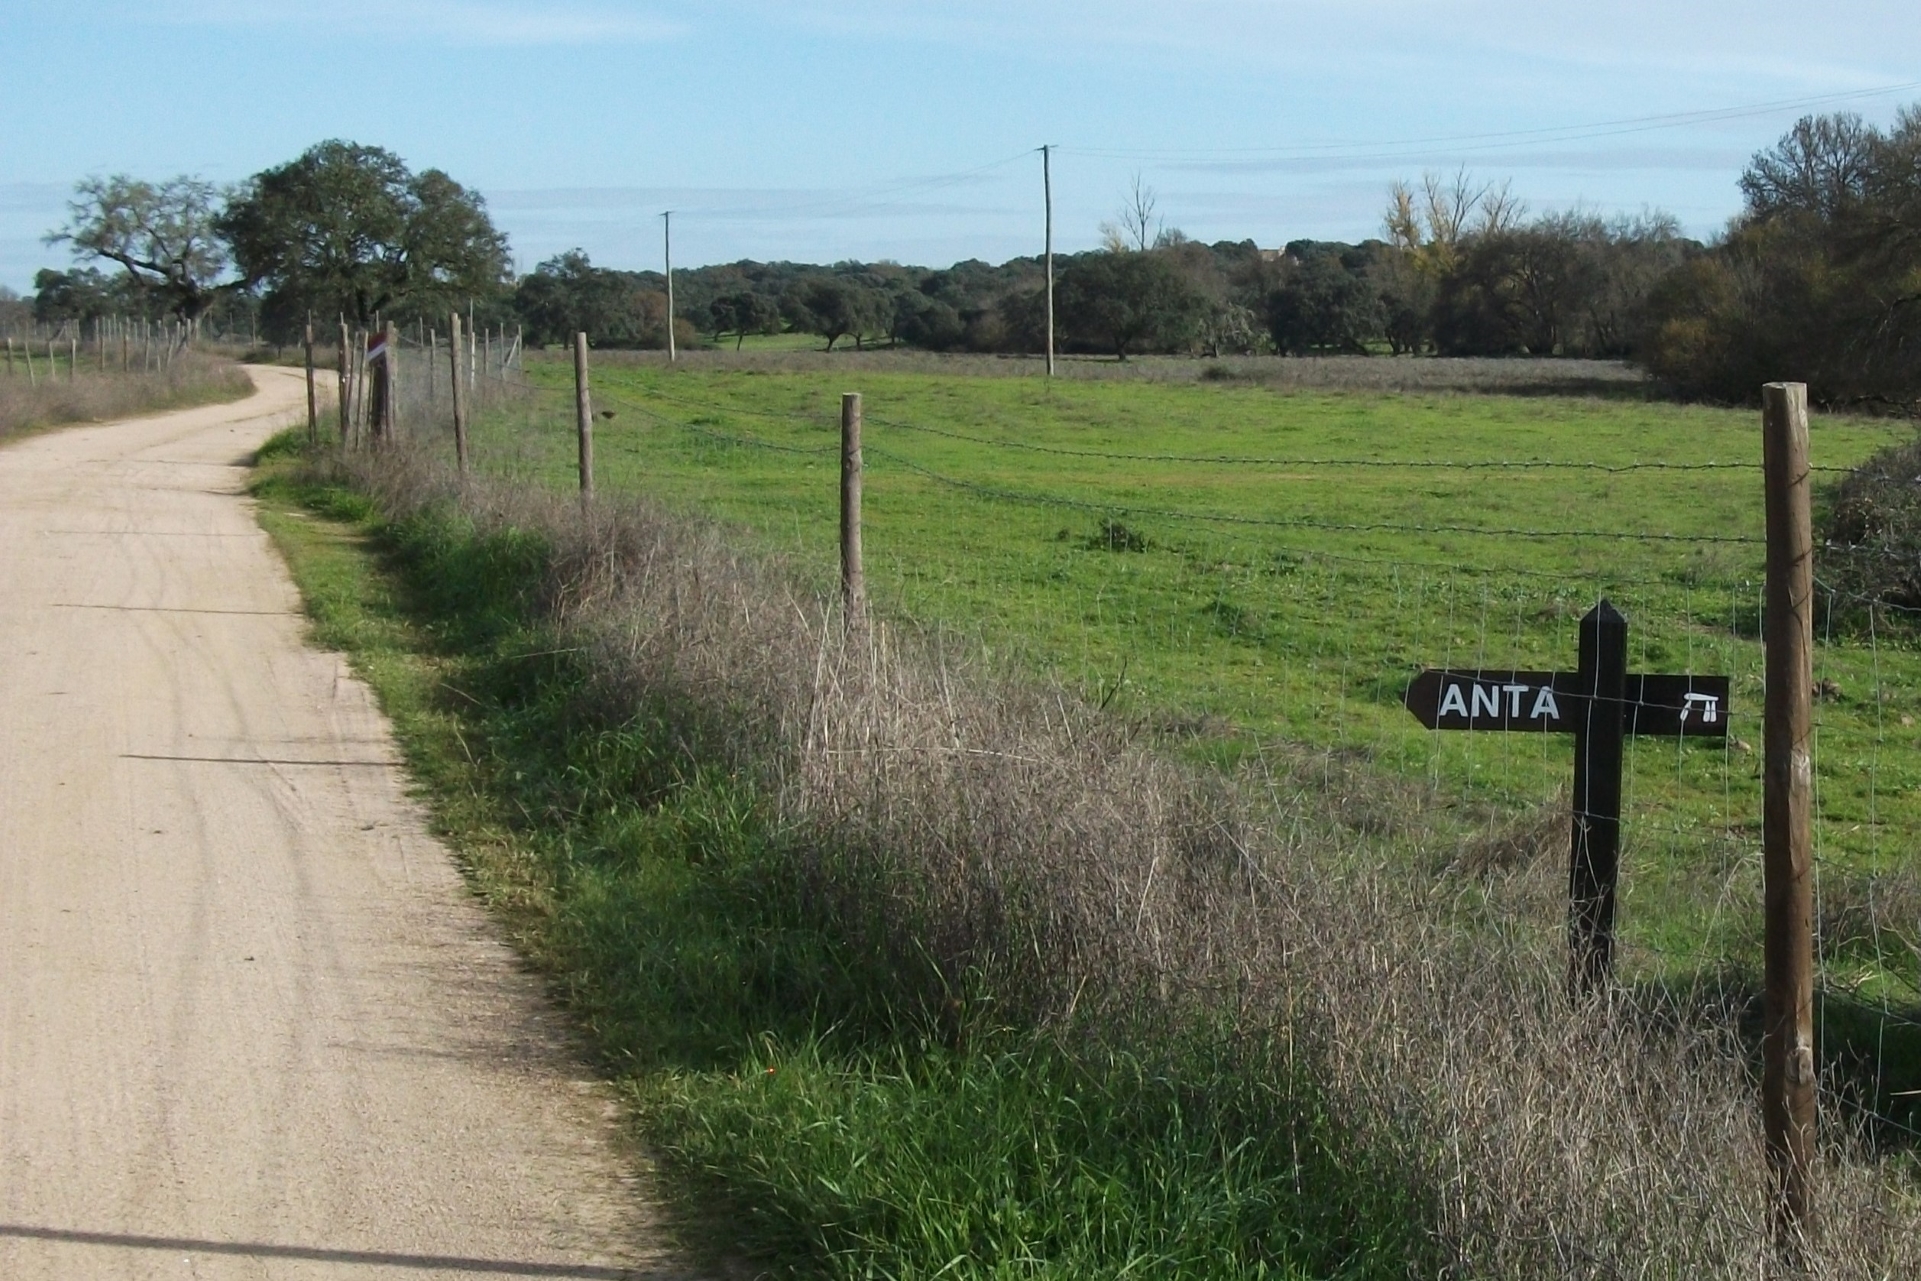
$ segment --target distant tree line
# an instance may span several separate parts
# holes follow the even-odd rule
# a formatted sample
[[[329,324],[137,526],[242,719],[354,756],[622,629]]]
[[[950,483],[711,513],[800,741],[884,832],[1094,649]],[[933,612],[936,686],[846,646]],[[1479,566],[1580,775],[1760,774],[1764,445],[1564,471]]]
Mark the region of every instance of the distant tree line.
[[[1726,234],[1708,245],[1685,237],[1667,214],[1608,218],[1577,210],[1530,216],[1505,185],[1432,174],[1391,188],[1379,237],[1355,244],[1299,240],[1269,251],[1251,241],[1196,243],[1158,217],[1158,195],[1137,177],[1097,250],[1057,258],[1056,337],[1061,351],[1127,358],[1143,353],[1328,355],[1557,356],[1636,360],[1685,395],[1750,401],[1763,380],[1806,380],[1818,401],[1915,408],[1921,397],[1921,109],[1907,109],[1885,133],[1846,115],[1807,118],[1750,164],[1740,181],[1745,208]],[[677,271],[671,321],[661,273],[596,267],[580,249],[554,256],[517,279],[481,199],[436,169],[414,173],[388,151],[331,140],[226,192],[186,176],[159,185],[119,176],[79,183],[67,225],[52,235],[87,265],[39,274],[31,304],[37,320],[243,313],[273,340],[291,340],[306,318],[433,320],[467,306],[485,323],[519,323],[533,345],[563,343],[583,329],[602,347],[664,347],[670,322],[682,347],[789,331],[817,336],[828,349],[902,345],[935,351],[1038,353],[1045,344],[1044,266],[1037,256],[925,269],[891,262],[818,264],[741,262]]]
[[[1804,381],[1817,402],[1914,411],[1921,406],[1921,108],[1909,107],[1885,133],[1848,114],[1803,119],[1773,148],[1756,156],[1740,181],[1745,207],[1723,240],[1659,282],[1653,294],[1643,357],[1652,372],[1687,393],[1722,400],[1749,400],[1763,381]]]

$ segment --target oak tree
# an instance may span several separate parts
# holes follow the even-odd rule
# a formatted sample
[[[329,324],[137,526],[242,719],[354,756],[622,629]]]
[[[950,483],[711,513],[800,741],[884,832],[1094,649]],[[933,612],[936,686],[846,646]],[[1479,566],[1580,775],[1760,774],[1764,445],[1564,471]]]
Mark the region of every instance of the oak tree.
[[[364,326],[378,313],[435,313],[477,296],[486,297],[505,289],[510,277],[507,238],[493,227],[481,197],[435,168],[414,174],[397,155],[382,148],[335,140],[316,145],[295,160],[253,176],[236,194],[219,222],[246,286],[265,290],[263,309],[270,322],[288,327],[307,312],[344,315]]]

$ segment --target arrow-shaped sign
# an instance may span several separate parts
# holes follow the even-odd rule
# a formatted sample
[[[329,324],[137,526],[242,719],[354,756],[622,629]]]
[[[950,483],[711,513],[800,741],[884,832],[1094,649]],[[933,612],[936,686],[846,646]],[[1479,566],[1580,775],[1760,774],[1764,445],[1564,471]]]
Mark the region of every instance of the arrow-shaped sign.
[[[1429,729],[1573,734],[1575,738],[1570,880],[1570,977],[1577,990],[1591,990],[1611,972],[1619,848],[1623,740],[1629,735],[1727,738],[1731,681],[1727,677],[1628,673],[1627,620],[1604,599],[1581,620],[1577,672],[1429,669],[1414,678],[1403,699],[1407,709]]]
[[[1404,705],[1427,728],[1439,730],[1572,733],[1586,726],[1590,686],[1578,672],[1428,669],[1415,678],[1405,694]],[[1679,737],[1726,737],[1731,686],[1728,677],[1654,674],[1628,674],[1623,702],[1623,732],[1632,735]]]

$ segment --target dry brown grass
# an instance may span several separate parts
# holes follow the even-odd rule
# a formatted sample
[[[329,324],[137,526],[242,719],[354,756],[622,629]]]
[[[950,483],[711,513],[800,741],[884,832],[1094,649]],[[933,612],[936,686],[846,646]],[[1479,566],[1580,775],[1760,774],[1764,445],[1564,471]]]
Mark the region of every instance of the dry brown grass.
[[[1425,838],[1341,820],[1361,768],[1271,756],[1233,777],[1187,767],[1155,751],[1139,727],[1102,714],[1064,692],[985,671],[957,646],[887,625],[849,629],[835,607],[774,565],[739,554],[724,535],[629,499],[590,508],[528,487],[458,483],[439,467],[399,450],[347,465],[392,516],[449,504],[483,532],[532,531],[548,548],[545,610],[587,650],[609,719],[659,718],[689,756],[758,776],[795,841],[797,879],[908,966],[930,966],[953,1036],[977,1019],[1121,1041],[1225,1023],[1278,1081],[1305,1066],[1340,1122],[1424,1190],[1450,1277],[1758,1278],[1775,1275],[1756,1092],[1732,1010],[1704,991],[1679,999],[1621,993],[1576,1006],[1564,996],[1558,928],[1561,824],[1544,811],[1451,856],[1394,857]],[[1822,1234],[1810,1248],[1808,1275],[1866,1280],[1921,1276],[1921,1216],[1909,1177],[1835,1125],[1824,1150]]]
[[[242,397],[252,389],[244,372],[228,359],[191,351],[178,356],[167,369],[153,373],[101,371],[82,366],[75,378],[69,379],[63,364],[59,377],[50,377],[43,361],[36,380],[30,384],[24,362],[17,356],[12,378],[0,372],[0,438],[38,428],[78,422],[98,421]]]

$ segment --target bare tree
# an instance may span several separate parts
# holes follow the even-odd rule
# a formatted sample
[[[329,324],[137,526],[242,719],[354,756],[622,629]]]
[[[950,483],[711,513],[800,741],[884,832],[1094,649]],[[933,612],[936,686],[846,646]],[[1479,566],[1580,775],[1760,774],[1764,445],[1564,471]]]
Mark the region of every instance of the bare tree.
[[[1390,186],[1389,205],[1383,219],[1383,227],[1389,243],[1397,248],[1410,251],[1420,249],[1426,242],[1424,223],[1413,190],[1405,181],[1397,180]]]
[[[1511,180],[1502,180],[1498,185],[1490,182],[1481,186],[1472,233],[1477,234],[1493,234],[1513,229],[1527,212],[1527,204],[1511,193]]]
[[[1474,235],[1491,234],[1514,229],[1526,212],[1526,205],[1512,193],[1510,182],[1477,182],[1464,166],[1449,179],[1434,171],[1424,172],[1418,192],[1405,182],[1397,181],[1391,186],[1383,223],[1389,242],[1399,248],[1417,252],[1432,266],[1443,267],[1453,260],[1462,241]]]
[[[1141,174],[1136,172],[1116,214],[1116,221],[1101,223],[1103,247],[1112,252],[1138,251],[1144,252],[1157,241],[1165,224],[1157,217],[1158,194],[1152,186],[1145,183]]]

